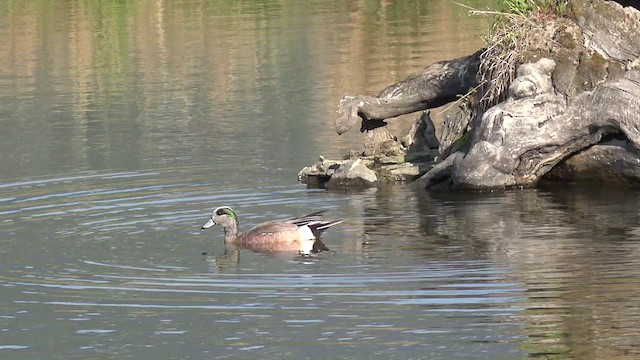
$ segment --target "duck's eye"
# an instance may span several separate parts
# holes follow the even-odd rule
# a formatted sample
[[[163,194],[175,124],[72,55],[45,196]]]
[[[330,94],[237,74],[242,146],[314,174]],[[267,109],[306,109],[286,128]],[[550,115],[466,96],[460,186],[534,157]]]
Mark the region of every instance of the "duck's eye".
[[[225,214],[225,213],[224,209],[219,209],[216,211],[216,215],[220,216]]]

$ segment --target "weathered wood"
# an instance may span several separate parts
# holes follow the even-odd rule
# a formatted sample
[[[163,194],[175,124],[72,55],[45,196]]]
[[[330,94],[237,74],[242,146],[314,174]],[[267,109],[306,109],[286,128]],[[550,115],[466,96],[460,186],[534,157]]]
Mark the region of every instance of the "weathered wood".
[[[443,123],[442,132],[439,149],[441,158],[446,158],[450,154],[459,150],[462,146],[464,142],[463,136],[467,133],[467,129],[470,123],[474,113],[467,101],[462,101],[456,113],[452,116],[445,119]]]
[[[414,122],[407,133],[402,139],[402,144],[409,152],[418,153],[427,151],[431,149],[437,149],[441,146],[435,132],[435,127],[429,111],[423,111],[421,115]]]
[[[522,65],[525,69],[512,85],[509,98],[504,102],[490,109],[483,115],[482,120],[475,128],[472,146],[465,156],[454,163],[451,176],[453,184],[461,187],[484,188],[524,185],[533,185],[545,174],[562,160],[593,145],[610,136],[620,136],[636,148],[640,148],[640,71],[628,71],[622,78],[605,81],[593,91],[584,92],[569,101],[551,90],[544,90],[551,82],[549,68],[551,60],[541,59],[543,63]],[[519,90],[523,87],[538,89],[532,95]],[[601,160],[593,158],[594,163]]]
[[[615,1],[599,0],[570,0],[569,18],[544,19],[537,34],[524,34],[541,40],[542,47],[528,49],[513,81],[509,86],[506,100],[484,111],[475,105],[460,112],[462,118],[444,124],[439,148],[441,161],[416,181],[414,185],[432,188],[452,187],[475,188],[491,188],[511,186],[532,186],[560,164],[553,176],[591,174],[595,171],[610,173],[612,178],[619,178],[640,184],[640,40],[640,4],[625,8]],[[475,86],[480,57],[478,52],[466,57],[437,63],[382,91],[377,97],[357,96],[345,97],[340,104],[341,117],[336,120],[336,132],[343,133],[361,121],[361,131],[365,132],[365,147],[372,151],[391,138],[385,126],[384,119],[441,105],[454,100]],[[417,128],[413,128],[414,136],[421,135]],[[461,139],[460,135],[468,128],[469,132]],[[404,139],[405,144],[413,145],[411,141]]]
[[[338,111],[342,114],[335,122],[335,128],[339,135],[349,130],[361,120],[361,132],[383,132],[384,123],[382,120],[443,105],[459,98],[477,85],[476,76],[480,59],[480,50],[474,54],[456,59],[436,63],[426,67],[419,72],[411,75],[401,82],[391,85],[380,92],[377,97],[360,95],[354,96],[345,96],[340,102]],[[370,148],[392,137],[387,133],[368,137],[370,142],[366,147]]]
[[[569,24],[558,30],[565,37],[559,43],[567,44],[571,52],[566,49],[551,51],[547,55],[564,54],[558,60],[563,66],[557,70],[555,60],[543,59],[534,64],[525,64],[519,68],[517,77],[510,86],[507,100],[489,109],[473,123],[468,147],[463,156],[457,154],[454,159],[445,161],[447,172],[436,166],[417,183],[429,187],[437,184],[432,180],[448,172],[451,178],[448,182],[452,187],[483,188],[535,185],[542,177],[562,161],[612,137],[621,138],[626,145],[616,148],[621,153],[615,156],[616,146],[607,148],[607,156],[581,156],[581,173],[586,173],[585,168],[604,169],[611,171],[624,171],[624,178],[640,178],[640,167],[629,166],[617,167],[604,163],[613,159],[623,159],[625,164],[633,164],[632,155],[640,164],[640,69],[639,63],[640,45],[637,41],[626,41],[620,46],[615,34],[631,39],[640,38],[640,14],[635,8],[624,8],[612,1],[594,0],[580,3],[580,7],[574,9],[576,21],[581,25]],[[562,92],[556,91],[556,86],[561,86]]]
[[[615,1],[595,1],[571,0],[571,13],[576,23],[587,37],[593,42],[591,46],[608,59],[615,59],[621,61],[630,62],[640,58],[640,45],[638,39],[640,32],[640,13],[637,9],[640,5],[638,1],[621,1],[625,7]]]
[[[439,163],[432,167],[432,169],[416,180],[410,185],[414,188],[437,188],[448,189],[452,187],[451,176],[454,164],[465,155],[461,152],[455,152]]]
[[[564,160],[557,165],[544,176],[542,180],[555,181],[578,181],[590,183],[612,183],[621,184],[629,186],[636,186],[640,185],[640,180],[637,176],[640,171],[640,161],[638,157],[637,150],[631,146],[625,141],[617,139],[613,139],[603,144],[598,144]]]

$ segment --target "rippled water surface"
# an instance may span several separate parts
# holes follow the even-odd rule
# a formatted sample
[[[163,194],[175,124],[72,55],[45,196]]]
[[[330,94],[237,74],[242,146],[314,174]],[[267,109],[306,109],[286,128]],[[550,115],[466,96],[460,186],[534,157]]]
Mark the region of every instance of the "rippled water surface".
[[[142,1],[123,2],[0,2],[0,359],[202,359],[206,358],[439,359],[634,359],[640,357],[640,264],[639,191],[607,188],[550,188],[479,193],[426,194],[398,186],[354,192],[332,192],[304,187],[296,181],[297,171],[321,155],[338,156],[360,144],[359,133],[338,137],[332,129],[337,101],[344,94],[372,94],[431,62],[467,54],[478,49],[489,19],[469,17],[465,9],[448,1],[361,2],[339,1],[298,2]],[[238,257],[225,255],[221,229],[199,230],[215,206],[233,206],[244,229],[261,222],[326,209],[328,218],[346,218],[345,222],[325,232],[324,241],[331,251],[314,255],[241,253]],[[491,1],[467,1],[474,7],[494,6]],[[406,120],[390,120],[398,132]]]

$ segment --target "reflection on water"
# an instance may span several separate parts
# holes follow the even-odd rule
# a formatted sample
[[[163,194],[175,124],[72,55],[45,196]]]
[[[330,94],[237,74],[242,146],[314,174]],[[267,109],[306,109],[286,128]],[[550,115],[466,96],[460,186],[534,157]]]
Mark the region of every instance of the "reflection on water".
[[[638,238],[640,230],[637,206],[640,193],[621,190],[603,192],[598,188],[514,191],[486,193],[414,194],[404,197],[396,193],[386,201],[376,200],[369,208],[368,218],[373,218],[370,233],[379,233],[381,227],[398,229],[413,226],[408,233],[419,232],[434,241],[419,242],[411,241],[404,245],[406,250],[424,257],[442,256],[448,259],[463,258],[478,258],[509,266],[504,277],[525,289],[524,300],[517,303],[524,309],[512,318],[523,324],[528,340],[523,342],[524,350],[536,356],[555,356],[575,358],[634,358],[638,356],[640,331],[637,325],[640,308],[635,303],[640,294],[635,285],[640,279],[640,267]],[[416,224],[414,217],[399,223],[396,218],[381,215],[406,211],[406,203],[415,205],[422,214]],[[395,230],[388,234],[383,232],[384,238],[401,231]]]
[[[235,1],[140,1],[120,2],[64,1],[0,2],[0,344],[1,359],[50,358],[69,359],[112,358],[369,358],[391,359],[638,358],[640,354],[638,220],[640,193],[595,189],[551,189],[477,193],[424,194],[412,192],[401,186],[346,193],[308,189],[296,182],[295,173],[319,154],[336,155],[359,143],[359,134],[338,137],[331,131],[337,100],[344,94],[376,92],[428,63],[469,53],[479,47],[488,19],[468,17],[465,9],[448,1]],[[310,257],[242,252],[238,260],[225,257],[221,232],[201,233],[202,221],[220,204],[237,209],[243,230],[261,222],[327,209],[334,218],[348,218],[322,239],[332,251]],[[493,1],[464,2],[480,8]]]
[[[466,54],[483,44],[479,35],[484,33],[489,19],[468,16],[466,8],[453,4],[448,0],[387,2],[369,1],[315,1],[311,3],[292,0],[248,1],[138,1],[118,2],[53,1],[31,2],[0,2],[0,84],[2,151],[0,168],[13,170],[11,176],[49,175],[72,170],[127,169],[176,166],[213,156],[250,167],[281,167],[285,160],[296,171],[315,159],[321,151],[327,155],[341,155],[358,141],[359,133],[340,137],[331,130],[338,101],[344,94],[374,93],[432,62]],[[470,1],[483,8],[494,1]],[[243,153],[238,153],[237,140],[243,139]]]

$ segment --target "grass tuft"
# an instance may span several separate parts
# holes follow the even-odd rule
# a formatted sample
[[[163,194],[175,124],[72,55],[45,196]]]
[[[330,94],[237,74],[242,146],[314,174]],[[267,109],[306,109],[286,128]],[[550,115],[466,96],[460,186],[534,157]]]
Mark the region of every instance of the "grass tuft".
[[[566,13],[567,5],[567,0],[504,0],[506,9],[499,11],[488,11],[470,10],[471,15],[488,15],[494,17],[489,33],[485,38],[487,44],[486,49],[481,55],[481,62],[478,74],[479,94],[476,100],[479,109],[483,111],[505,100],[508,88],[515,77],[517,68],[522,63],[533,58],[532,54],[543,53],[549,50],[555,32],[554,19]]]

